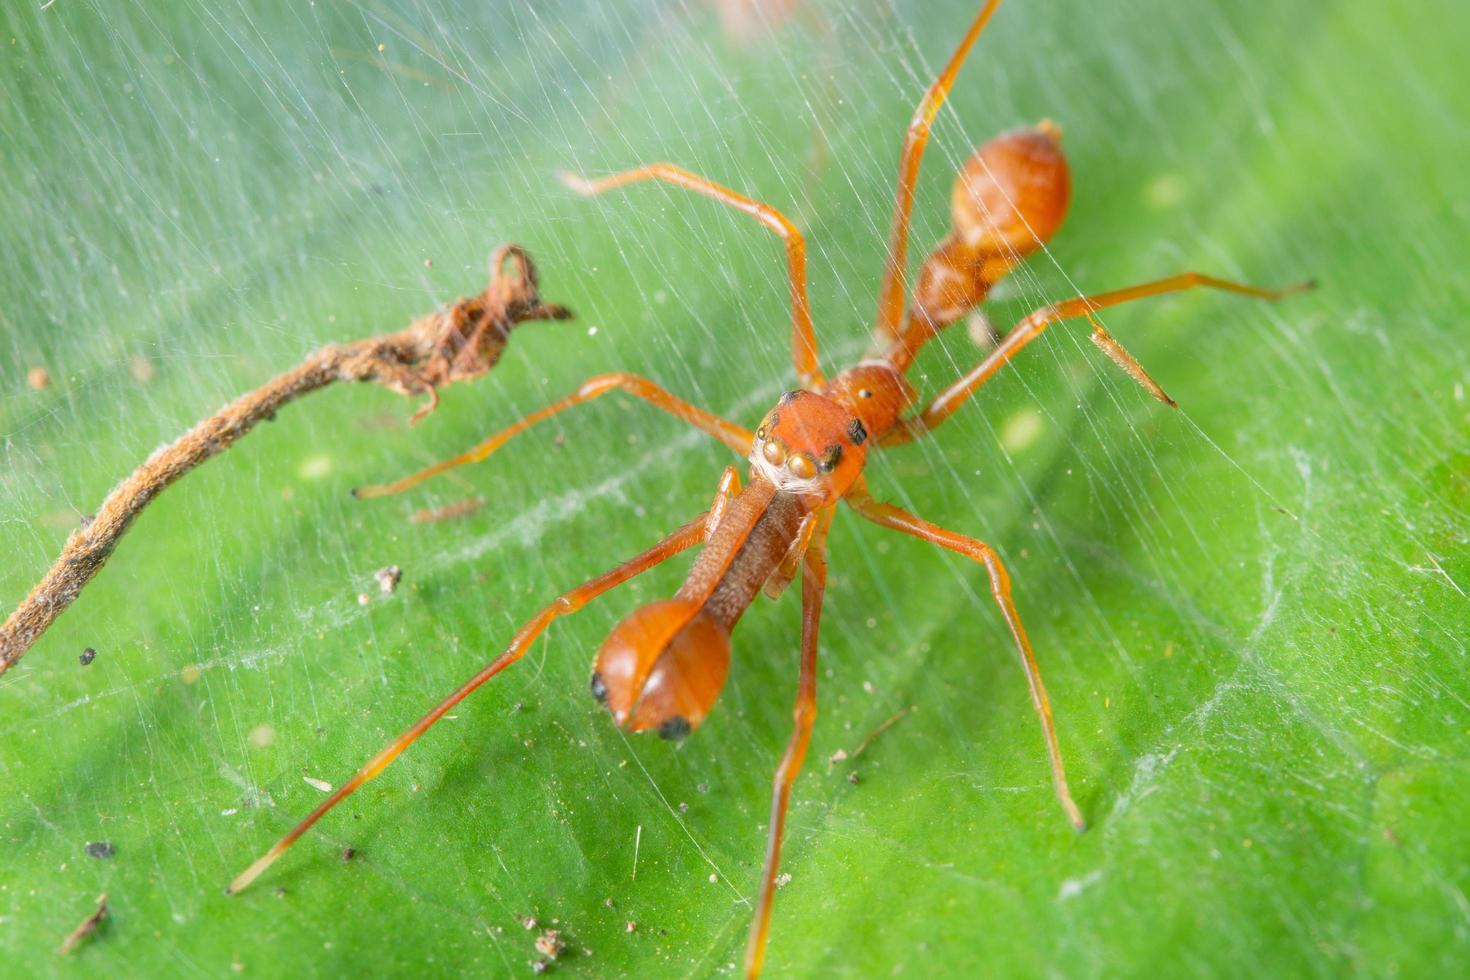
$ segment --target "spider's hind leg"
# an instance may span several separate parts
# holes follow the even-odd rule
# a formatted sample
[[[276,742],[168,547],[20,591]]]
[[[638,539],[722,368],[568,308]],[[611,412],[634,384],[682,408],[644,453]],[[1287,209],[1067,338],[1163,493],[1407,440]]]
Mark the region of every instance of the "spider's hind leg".
[[[646,378],[628,373],[598,375],[585,382],[571,395],[523,418],[469,450],[391,483],[358,488],[352,491],[354,497],[367,498],[396,494],[411,488],[435,476],[462,465],[483,460],[516,435],[539,422],[577,405],[593,400],[615,390],[622,390],[644,400],[720,441],[743,457],[748,452],[755,435],[736,424],[681,399]]]
[[[907,419],[884,437],[882,444],[886,446],[901,444],[937,427],[960,407],[987,381],[1050,325],[1071,318],[1086,317],[1094,326],[1093,341],[1117,364],[1152,395],[1172,407],[1174,403],[1131,355],[1101,325],[1092,314],[1097,310],[1149,297],[1196,288],[1209,288],[1261,299],[1274,300],[1311,288],[1314,283],[1304,282],[1282,289],[1266,289],[1191,271],[1122,289],[1086,296],[1079,296],[1044,306],[1025,317],[982,362],[941,392],[918,414]]]

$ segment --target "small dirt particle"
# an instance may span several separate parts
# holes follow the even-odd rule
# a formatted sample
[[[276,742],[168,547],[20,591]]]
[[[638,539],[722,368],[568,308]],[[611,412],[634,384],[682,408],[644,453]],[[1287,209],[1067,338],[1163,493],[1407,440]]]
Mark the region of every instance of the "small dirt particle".
[[[391,594],[395,592],[398,585],[402,578],[402,569],[396,565],[390,565],[378,570],[373,576],[383,594]]]
[[[546,959],[542,958],[531,961],[532,973],[539,975],[544,973],[550,968],[550,961]]]
[[[709,783],[699,783],[696,788],[699,793],[709,793]]]
[[[359,593],[357,597],[357,601],[360,606],[368,606],[371,600],[367,593]]]
[[[340,855],[342,862],[349,862],[354,859],[357,853],[354,847],[345,847],[342,851]]]
[[[860,778],[857,772],[853,771],[848,774],[847,781],[851,784],[856,785],[860,782]]]
[[[48,371],[43,367],[36,366],[30,369],[27,373],[27,383],[32,389],[37,391],[44,390],[50,386],[51,379]]]
[[[775,885],[777,889],[784,888],[792,879],[792,875],[789,873],[780,873],[775,880]]]
[[[538,924],[537,919],[533,916],[518,917],[518,920],[523,927],[528,931],[536,928]]]
[[[91,647],[87,647],[78,657],[79,664],[84,667],[92,663],[97,655],[97,651]]]
[[[99,859],[110,859],[115,855],[116,851],[115,847],[111,842],[103,841],[97,842],[88,842],[84,848],[85,853],[94,858]]]
[[[534,943],[536,950],[544,956],[552,960],[556,959],[565,948],[565,944],[561,938],[560,929],[548,929],[537,937]]]
[[[636,932],[637,928],[637,922],[630,920],[625,923],[625,932],[630,934]]]

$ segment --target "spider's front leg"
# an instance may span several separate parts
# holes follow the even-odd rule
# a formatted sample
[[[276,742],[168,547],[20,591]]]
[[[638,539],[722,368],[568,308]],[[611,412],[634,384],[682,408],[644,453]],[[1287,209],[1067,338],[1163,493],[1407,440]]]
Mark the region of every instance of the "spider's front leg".
[[[684,401],[646,378],[628,373],[614,373],[591,377],[570,395],[536,412],[526,416],[467,451],[433,465],[392,483],[356,488],[352,491],[353,496],[363,499],[399,493],[458,466],[484,460],[517,434],[544,420],[575,406],[595,399],[616,390],[622,390],[655,406],[720,441],[742,457],[747,453],[754,438],[753,433],[719,416]]]

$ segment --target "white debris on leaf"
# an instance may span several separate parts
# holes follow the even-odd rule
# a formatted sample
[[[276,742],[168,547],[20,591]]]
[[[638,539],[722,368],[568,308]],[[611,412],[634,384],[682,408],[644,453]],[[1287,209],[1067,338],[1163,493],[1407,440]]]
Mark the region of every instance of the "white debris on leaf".
[[[395,592],[398,585],[402,578],[402,569],[396,565],[390,565],[378,570],[373,576],[383,594],[391,594]]]

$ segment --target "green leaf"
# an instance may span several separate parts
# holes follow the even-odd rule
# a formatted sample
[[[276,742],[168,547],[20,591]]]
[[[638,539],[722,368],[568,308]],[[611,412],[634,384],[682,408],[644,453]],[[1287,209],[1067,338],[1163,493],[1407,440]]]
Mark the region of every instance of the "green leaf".
[[[499,241],[520,241],[541,264],[543,292],[580,318],[518,330],[500,367],[409,430],[410,403],[368,386],[307,398],[157,499],[84,595],[0,684],[0,957],[15,974],[181,975],[523,974],[536,955],[523,917],[563,929],[566,976],[675,976],[738,972],[764,845],[771,771],[789,733],[800,602],[759,600],[737,630],[731,680],[708,724],[681,746],[618,733],[585,689],[601,637],[631,608],[676,589],[686,558],[553,625],[526,660],[474,695],[237,898],[222,886],[385,742],[479,668],[547,599],[645,547],[707,506],[729,453],[617,394],[530,431],[491,459],[395,499],[355,503],[346,492],[452,454],[600,372],[630,369],[748,425],[791,383],[781,249],[766,231],[708,201],[650,185],[583,201],[554,179],[564,165],[595,174],[667,158],[787,209],[809,232],[813,304],[829,367],[862,355],[882,258],[898,144],[912,107],[973,13],[974,3],[818,3],[749,46],[727,40],[712,9],[690,4],[95,4],[63,0],[0,11],[0,268],[1,598],[17,602],[54,558],[70,528],[152,449],[322,344],[385,332],[484,283],[484,255]],[[1071,327],[1054,329],[931,440],[873,461],[873,491],[1000,549],[1042,665],[1087,834],[1073,834],[1053,796],[1040,734],[1007,634],[975,566],[842,514],[833,529],[817,729],[792,810],[768,963],[772,975],[1443,975],[1470,959],[1468,544],[1463,166],[1470,149],[1460,4],[1063,2],[1003,5],[938,122],[917,199],[915,250],[943,234],[950,175],[977,142],[1047,115],[1063,125],[1075,186],[1068,224],[989,307],[1002,326],[1047,300],[1197,268],[1270,285],[1315,276],[1320,288],[1276,305],[1201,292],[1110,310],[1106,324],[1183,406],[1171,413],[1137,389]],[[982,355],[958,328],[920,360],[914,382],[929,394]],[[64,966],[53,951],[104,893],[111,915]],[[412,512],[477,496],[485,506],[458,520],[416,525]],[[397,594],[379,595],[371,573],[391,563],[405,571]],[[909,705],[858,757],[828,764]]]

